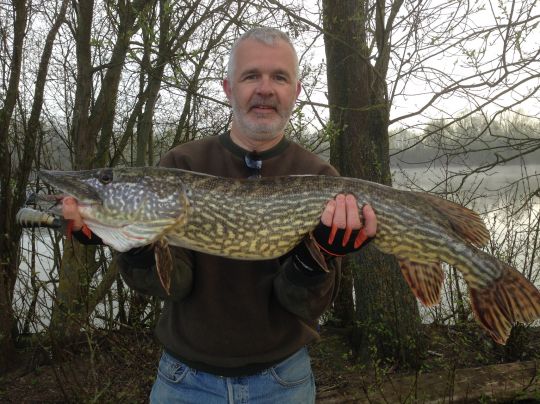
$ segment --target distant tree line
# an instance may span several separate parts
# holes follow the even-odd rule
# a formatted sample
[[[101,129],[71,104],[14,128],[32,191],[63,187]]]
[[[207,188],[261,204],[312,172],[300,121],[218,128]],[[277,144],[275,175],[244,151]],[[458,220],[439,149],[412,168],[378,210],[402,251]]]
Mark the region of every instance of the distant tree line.
[[[429,121],[422,130],[396,130],[390,137],[392,164],[401,166],[442,165],[495,166],[501,164],[513,165],[528,164],[540,164],[540,123],[535,119],[514,114],[504,119],[486,122],[484,115],[474,115],[463,121],[455,122],[449,122],[444,119]]]

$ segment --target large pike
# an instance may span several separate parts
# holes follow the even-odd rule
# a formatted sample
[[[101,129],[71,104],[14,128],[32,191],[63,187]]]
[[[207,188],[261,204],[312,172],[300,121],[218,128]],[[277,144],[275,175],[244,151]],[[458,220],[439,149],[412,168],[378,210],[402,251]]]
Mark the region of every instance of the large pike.
[[[45,182],[76,198],[85,224],[107,244],[119,251],[163,241],[193,250],[237,259],[262,260],[282,256],[292,249],[316,226],[327,201],[339,193],[355,194],[359,205],[370,204],[378,216],[378,231],[373,243],[380,251],[397,256],[404,277],[418,299],[427,306],[438,304],[443,280],[442,261],[454,266],[461,271],[469,288],[472,308],[478,320],[498,343],[506,343],[512,324],[519,322],[530,322],[540,317],[540,291],[516,270],[479,249],[489,241],[489,233],[476,213],[464,207],[428,194],[400,190],[359,179],[321,176],[292,176],[242,180],[217,177],[178,169],[144,167],[140,168],[120,168],[70,172],[64,171],[41,171],[40,176]]]

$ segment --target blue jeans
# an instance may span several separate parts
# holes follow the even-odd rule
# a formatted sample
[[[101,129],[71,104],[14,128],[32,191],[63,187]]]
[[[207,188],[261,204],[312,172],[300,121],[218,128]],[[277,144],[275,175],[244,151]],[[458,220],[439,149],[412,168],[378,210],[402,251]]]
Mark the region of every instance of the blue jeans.
[[[241,403],[274,404],[315,403],[315,384],[307,349],[303,348],[282,362],[255,375],[240,377],[222,377],[189,368],[165,352],[162,355],[159,365],[158,374],[150,395],[150,403],[155,404],[177,403],[192,404],[237,404]]]

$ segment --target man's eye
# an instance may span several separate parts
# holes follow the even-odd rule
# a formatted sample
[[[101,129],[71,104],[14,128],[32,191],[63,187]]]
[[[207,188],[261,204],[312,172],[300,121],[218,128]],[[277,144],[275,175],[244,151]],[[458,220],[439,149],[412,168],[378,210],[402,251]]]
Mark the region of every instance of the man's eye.
[[[286,76],[278,75],[277,77],[276,75],[276,80],[282,82],[287,82],[288,80]]]

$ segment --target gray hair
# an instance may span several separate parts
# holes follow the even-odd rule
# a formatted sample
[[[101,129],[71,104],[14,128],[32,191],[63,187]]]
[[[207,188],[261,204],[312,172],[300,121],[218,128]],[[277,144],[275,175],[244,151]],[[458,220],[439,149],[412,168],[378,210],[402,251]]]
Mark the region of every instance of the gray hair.
[[[283,41],[290,45],[293,51],[295,60],[295,75],[298,80],[299,76],[299,67],[298,56],[294,46],[287,34],[277,29],[268,27],[255,27],[246,32],[236,40],[231,49],[228,64],[227,77],[229,81],[232,80],[235,66],[235,57],[236,51],[242,41],[249,39],[253,39],[270,46],[274,46],[278,40]]]

